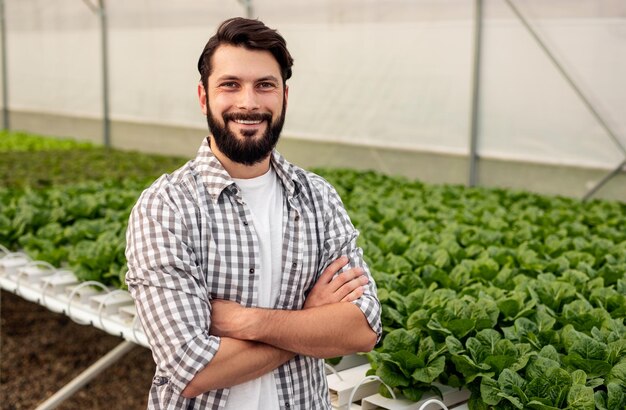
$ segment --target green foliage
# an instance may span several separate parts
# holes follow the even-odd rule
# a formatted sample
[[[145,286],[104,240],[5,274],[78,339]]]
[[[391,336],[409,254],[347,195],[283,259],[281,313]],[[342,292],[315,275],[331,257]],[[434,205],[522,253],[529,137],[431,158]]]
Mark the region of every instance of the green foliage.
[[[56,266],[69,266],[81,280],[97,280],[105,284],[124,288],[123,277],[126,263],[124,255],[126,225],[130,211],[144,187],[146,183],[127,180],[122,183],[112,182],[93,182],[76,185],[42,189],[37,191],[0,190],[0,204],[2,211],[8,217],[4,230],[0,225],[0,242],[11,248],[21,248],[35,259],[46,261]]]
[[[82,142],[70,139],[61,139],[30,134],[22,132],[13,132],[0,130],[0,153],[9,152],[31,152],[49,150],[59,151],[63,150],[90,149],[94,147],[90,142]]]
[[[322,170],[321,174],[339,188],[344,202],[363,238],[365,255],[376,279],[383,308],[383,343],[368,356],[375,373],[392,388],[410,398],[431,389],[431,381],[467,388],[473,393],[468,405],[472,409],[620,409],[626,407],[626,311],[626,204],[598,200],[585,203],[573,199],[543,196],[507,190],[445,186],[430,186],[368,172]],[[408,347],[427,346],[428,356],[422,356]]]
[[[184,163],[186,159],[109,149],[99,146],[94,146],[88,143],[33,136],[27,134],[0,132],[0,187],[25,189],[30,188],[43,188],[60,185],[94,181],[122,181],[129,178],[143,181],[147,183],[164,173],[173,171]]]
[[[96,280],[109,285],[124,287],[123,278],[126,263],[124,255],[126,225],[131,208],[144,188],[152,181],[165,172],[170,172],[184,163],[183,159],[111,150],[80,142],[35,136],[23,133],[0,132],[0,243],[12,249],[22,249],[35,259],[46,261],[56,266],[68,266],[83,280]]]

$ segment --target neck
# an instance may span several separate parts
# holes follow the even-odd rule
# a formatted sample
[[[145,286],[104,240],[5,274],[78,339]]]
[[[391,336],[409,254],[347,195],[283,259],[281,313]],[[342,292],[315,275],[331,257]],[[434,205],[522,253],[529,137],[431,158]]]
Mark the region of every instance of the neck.
[[[212,136],[210,136],[210,144],[211,150],[215,156],[220,162],[224,168],[232,178],[243,179],[248,179],[257,177],[265,174],[269,170],[271,153],[264,159],[262,161],[252,165],[247,165],[239,163],[233,161],[220,151]]]

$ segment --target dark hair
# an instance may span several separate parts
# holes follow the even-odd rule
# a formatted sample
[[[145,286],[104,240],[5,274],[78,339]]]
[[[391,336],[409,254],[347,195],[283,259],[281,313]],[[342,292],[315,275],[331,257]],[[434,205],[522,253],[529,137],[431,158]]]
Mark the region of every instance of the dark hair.
[[[269,28],[259,20],[236,17],[224,21],[219,27],[215,35],[209,39],[203,50],[198,62],[198,70],[200,73],[202,83],[206,91],[208,79],[212,69],[211,64],[211,59],[215,51],[220,45],[227,44],[239,46],[252,50],[265,50],[270,52],[277,61],[280,67],[282,78],[284,83],[291,77],[292,71],[293,59],[286,47],[286,42],[282,36],[275,30]]]

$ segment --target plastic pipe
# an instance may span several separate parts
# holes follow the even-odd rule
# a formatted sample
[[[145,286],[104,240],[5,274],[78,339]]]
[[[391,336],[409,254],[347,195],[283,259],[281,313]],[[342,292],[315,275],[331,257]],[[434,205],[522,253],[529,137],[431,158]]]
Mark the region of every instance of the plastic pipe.
[[[47,410],[54,409],[80,389],[86,384],[116,362],[137,345],[127,341],[124,341],[88,368],[66,385],[38,406],[35,410]]]

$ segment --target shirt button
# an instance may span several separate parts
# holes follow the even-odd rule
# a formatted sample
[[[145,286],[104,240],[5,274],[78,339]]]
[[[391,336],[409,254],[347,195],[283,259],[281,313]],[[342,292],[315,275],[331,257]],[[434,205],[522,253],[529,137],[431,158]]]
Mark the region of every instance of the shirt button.
[[[249,270],[250,274],[254,274],[255,273],[255,269],[253,268],[252,268]]]
[[[290,406],[289,402],[288,404],[287,402],[285,405],[286,408],[289,408]]]
[[[292,267],[295,268],[297,267],[297,263],[295,261],[293,264],[292,262]]]
[[[248,226],[248,222],[246,221],[245,221],[242,223],[246,226]]]
[[[300,218],[299,215],[296,215],[295,217],[295,221],[299,221]]]

